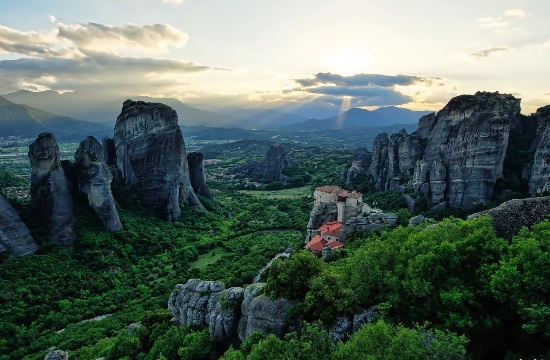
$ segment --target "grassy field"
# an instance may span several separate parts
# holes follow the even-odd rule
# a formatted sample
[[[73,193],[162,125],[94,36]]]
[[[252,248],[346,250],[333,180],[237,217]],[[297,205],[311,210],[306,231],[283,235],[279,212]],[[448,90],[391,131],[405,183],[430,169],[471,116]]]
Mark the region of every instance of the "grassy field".
[[[305,196],[309,196],[312,192],[312,188],[309,184],[305,186],[296,188],[277,190],[270,191],[260,190],[244,190],[240,191],[241,193],[251,195],[258,197],[273,199],[293,199],[300,198]]]
[[[221,248],[217,248],[205,254],[199,255],[198,259],[190,264],[190,269],[196,269],[201,270],[207,267],[208,265],[213,264],[223,257],[223,255],[227,254],[228,252]]]

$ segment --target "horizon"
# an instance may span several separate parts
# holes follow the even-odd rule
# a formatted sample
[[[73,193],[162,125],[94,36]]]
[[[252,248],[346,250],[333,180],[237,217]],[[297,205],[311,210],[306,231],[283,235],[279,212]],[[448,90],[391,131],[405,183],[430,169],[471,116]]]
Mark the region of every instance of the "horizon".
[[[102,0],[97,2],[66,5],[60,0],[45,3],[32,0],[21,3],[5,4],[0,19],[0,94],[6,94],[22,90],[86,93],[92,103],[97,99],[138,96],[173,98],[199,109],[220,112],[242,109],[266,109],[299,114],[307,118],[324,118],[357,107],[371,110],[391,106],[412,110],[439,111],[452,97],[483,91],[508,93],[522,99],[522,113],[531,113],[550,102],[550,91],[545,81],[550,77],[550,27],[542,15],[550,10],[550,4],[532,0],[490,0],[481,4],[471,1],[454,4],[442,4],[434,0],[424,0],[422,6],[401,0],[398,7],[385,4],[366,4],[358,0],[346,0],[337,4],[327,0],[295,2],[285,0],[274,3],[239,0],[217,3],[193,0]],[[425,9],[430,9],[430,17],[426,17]]]

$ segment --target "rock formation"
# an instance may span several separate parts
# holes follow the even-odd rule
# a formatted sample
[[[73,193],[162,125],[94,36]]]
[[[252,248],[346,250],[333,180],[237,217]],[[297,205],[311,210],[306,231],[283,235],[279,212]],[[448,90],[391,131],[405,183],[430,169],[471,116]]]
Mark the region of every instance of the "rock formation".
[[[386,190],[395,189],[402,183],[407,181],[412,177],[415,167],[416,162],[420,157],[422,150],[418,135],[414,134],[409,136],[404,129],[394,135],[393,133],[389,139],[386,133],[379,134],[375,139],[373,150],[373,161],[369,169],[369,173],[376,179],[375,186],[375,190]],[[374,154],[376,154],[376,164],[375,160]]]
[[[359,216],[353,217],[345,222],[340,231],[339,241],[343,242],[352,234],[356,231],[364,232],[367,231],[382,230],[380,229],[396,226],[398,217],[395,213],[385,213],[379,209],[370,209],[370,211]]]
[[[277,181],[284,182],[287,180],[286,176],[282,174],[282,170],[287,167],[291,166],[291,163],[286,153],[280,144],[273,144],[268,151],[263,162],[252,162],[242,166],[227,170],[225,173],[229,175],[233,174],[251,177],[252,179],[267,182],[272,182]]]
[[[345,341],[349,335],[356,333],[363,325],[374,320],[378,317],[378,308],[374,306],[366,310],[361,311],[354,315],[346,316],[342,316],[338,317],[332,326],[328,330],[329,337],[334,341]]]
[[[535,149],[534,161],[531,169],[529,183],[529,192],[531,196],[535,196],[546,191],[550,191],[550,105],[538,109],[533,116],[538,124],[537,135],[533,144],[533,148]]]
[[[69,356],[67,352],[60,350],[55,350],[55,348],[51,348],[47,355],[45,356],[44,360],[68,360],[69,358]]]
[[[350,183],[357,177],[365,173],[369,158],[369,151],[365,148],[358,148],[354,151],[353,160],[351,166],[344,168],[342,174],[343,179],[346,183]]]
[[[18,213],[4,197],[0,192],[0,253],[6,251],[15,256],[24,256],[34,254],[38,249],[38,248],[27,227],[21,220]]]
[[[82,141],[74,156],[76,163],[78,178],[78,186],[81,192],[87,195],[89,205],[93,208],[105,227],[109,231],[114,231],[122,229],[122,225],[120,221],[111,190],[111,184],[113,177],[106,163],[102,162],[103,154],[102,146],[94,137],[88,137],[86,140]]]
[[[124,102],[122,110],[116,121],[114,139],[118,167],[126,184],[139,191],[144,203],[154,208],[159,217],[168,221],[178,221],[181,215],[180,203],[187,203],[199,208],[204,209],[193,191],[189,177],[189,171],[184,141],[178,122],[177,113],[171,108],[163,104],[128,100]]]
[[[295,303],[284,299],[271,300],[264,295],[258,295],[259,290],[263,287],[263,284],[253,284],[244,289],[237,287],[226,289],[223,283],[215,281],[204,281],[197,279],[191,279],[185,284],[178,284],[168,300],[168,308],[174,317],[173,321],[181,326],[209,327],[210,339],[215,342],[234,343],[243,342],[254,332],[261,332],[267,334],[274,334],[281,337],[287,332],[288,326],[286,318],[289,311],[294,307]]]
[[[516,199],[508,201],[492,209],[470,215],[468,219],[476,218],[487,213],[492,219],[493,226],[497,235],[506,239],[510,239],[519,232],[520,229],[525,226],[530,228],[533,225],[549,219],[550,211],[550,196],[525,199]]]
[[[60,163],[59,150],[55,137],[52,133],[41,133],[37,138],[29,147],[29,156],[32,168],[31,177],[31,204],[38,218],[49,227],[51,239],[63,245],[71,246],[75,242],[76,236],[73,229],[75,220],[73,214],[73,205],[67,179]]]
[[[187,155],[187,157],[189,168],[189,174],[192,188],[195,193],[204,197],[214,202],[216,202],[215,198],[210,192],[206,183],[206,178],[203,161],[204,159],[203,154],[199,152],[192,152]]]
[[[418,130],[409,136],[403,131],[388,138],[387,134],[380,134],[375,140],[373,147],[373,159],[369,172],[373,177],[378,190],[396,189],[400,185],[410,186],[418,196],[425,196],[432,206],[448,199],[449,206],[457,208],[469,208],[490,201],[496,181],[503,176],[503,166],[510,133],[521,131],[520,116],[520,100],[510,95],[495,93],[479,92],[474,95],[464,95],[453,98],[437,115],[431,114],[420,118]]]

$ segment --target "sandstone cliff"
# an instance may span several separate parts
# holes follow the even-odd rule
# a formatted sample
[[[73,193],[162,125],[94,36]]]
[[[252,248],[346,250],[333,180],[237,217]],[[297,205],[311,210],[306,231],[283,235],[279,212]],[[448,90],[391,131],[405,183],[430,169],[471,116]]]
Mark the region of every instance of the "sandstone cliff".
[[[227,170],[225,174],[233,174],[251,177],[252,179],[267,182],[272,182],[277,181],[284,182],[287,180],[286,176],[281,171],[286,167],[291,166],[291,162],[283,148],[280,144],[273,144],[267,152],[265,159],[261,162],[252,162],[242,166]]]
[[[111,189],[111,184],[113,177],[108,167],[109,166],[100,160],[103,158],[103,151],[102,146],[94,137],[88,137],[86,140],[82,141],[74,156],[76,163],[78,178],[78,186],[81,192],[87,195],[89,205],[93,208],[105,227],[109,231],[114,231],[122,229],[122,225],[116,208]]]
[[[264,295],[258,295],[259,290],[263,287],[263,284],[253,284],[244,289],[237,287],[226,289],[223,283],[216,281],[204,281],[197,279],[191,279],[185,284],[178,284],[172,293],[168,302],[168,308],[174,317],[173,321],[182,326],[208,327],[212,341],[216,342],[233,343],[243,342],[254,332],[261,332],[265,334],[274,334],[281,337],[288,331],[286,316],[290,310],[294,307],[295,303],[284,299],[271,300]]]
[[[535,151],[534,159],[530,174],[529,185],[529,192],[532,197],[545,191],[550,191],[550,105],[538,109],[533,116],[538,124],[537,134],[532,146]]]
[[[549,219],[550,213],[550,196],[526,199],[516,199],[508,201],[492,209],[470,215],[468,219],[475,218],[487,213],[492,219],[493,226],[497,235],[504,238],[510,239],[519,232],[520,229],[525,226],[530,228],[533,225]]]
[[[51,239],[63,245],[71,246],[75,242],[76,236],[73,229],[75,220],[73,214],[73,208],[72,197],[69,190],[69,186],[62,167],[60,163],[59,150],[55,137],[52,133],[42,133],[37,138],[29,147],[29,156],[32,168],[31,177],[31,204],[38,218],[49,227]]]
[[[429,114],[420,119],[418,130],[409,136],[403,131],[389,139],[387,134],[380,134],[375,140],[373,148],[373,160],[368,172],[373,176],[377,189],[382,190],[394,189],[402,185],[411,187],[417,195],[425,196],[429,203],[433,205],[447,199],[451,207],[462,208],[470,208],[490,200],[496,183],[503,176],[503,166],[510,133],[521,131],[520,116],[520,100],[510,95],[495,93],[479,92],[474,95],[464,95],[453,98],[437,115]]]
[[[6,251],[15,256],[22,256],[34,254],[38,249],[38,248],[27,227],[21,220],[18,213],[4,197],[0,192],[0,253]]]
[[[204,197],[214,202],[216,202],[215,198],[211,193],[206,183],[206,177],[204,169],[204,157],[202,153],[198,152],[192,152],[187,155],[187,157],[189,168],[189,174],[192,188],[195,193]]]
[[[122,110],[116,121],[114,139],[118,167],[126,184],[139,191],[144,203],[154,208],[159,217],[168,221],[178,221],[181,215],[180,203],[187,203],[199,208],[204,209],[194,192],[191,185],[184,141],[178,122],[177,114],[173,109],[163,104],[128,100],[124,102]]]

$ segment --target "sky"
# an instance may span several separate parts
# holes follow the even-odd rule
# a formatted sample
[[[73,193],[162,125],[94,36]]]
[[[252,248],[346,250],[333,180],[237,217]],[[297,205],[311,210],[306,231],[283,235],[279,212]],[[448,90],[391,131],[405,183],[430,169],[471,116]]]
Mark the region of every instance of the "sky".
[[[522,113],[530,113],[550,102],[550,0],[471,0],[453,1],[431,0],[337,0],[99,0],[89,1],[65,0],[0,0],[0,94],[26,89],[33,91],[53,90],[87,93],[91,98],[137,95],[175,98],[203,109],[218,110],[236,108],[276,108],[289,111],[300,109],[305,116],[321,116],[328,111],[337,112],[353,107],[398,106],[415,110],[439,110],[454,96],[482,91],[498,91],[522,98]]]

